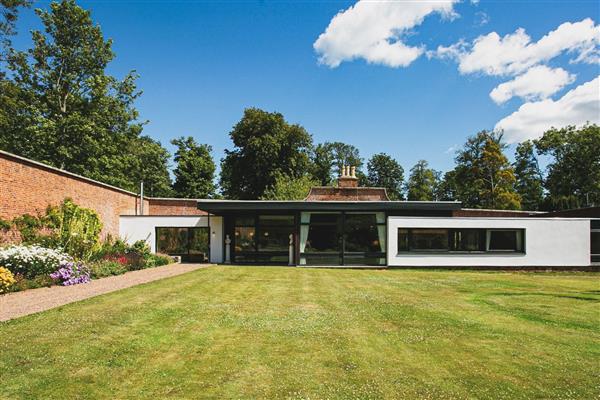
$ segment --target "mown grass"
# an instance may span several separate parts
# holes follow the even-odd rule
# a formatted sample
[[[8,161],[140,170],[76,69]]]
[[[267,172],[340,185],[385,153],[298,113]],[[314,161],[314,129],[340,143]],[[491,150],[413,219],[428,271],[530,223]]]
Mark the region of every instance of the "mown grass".
[[[514,273],[386,270],[327,270],[257,267],[214,267],[125,290],[0,324],[0,399],[79,399],[186,398],[374,399],[387,398],[444,399],[467,398],[492,399],[591,399],[600,397],[600,283],[598,275],[582,273]]]

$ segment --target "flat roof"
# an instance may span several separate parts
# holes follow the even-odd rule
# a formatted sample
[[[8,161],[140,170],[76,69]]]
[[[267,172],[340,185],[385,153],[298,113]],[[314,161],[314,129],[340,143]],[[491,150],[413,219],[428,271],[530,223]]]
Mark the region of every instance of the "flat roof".
[[[451,211],[461,209],[461,203],[453,201],[306,201],[302,200],[284,201],[260,200],[226,200],[206,199],[197,201],[197,205],[199,209],[215,214],[227,211],[266,211],[270,210],[275,211],[381,211],[404,210],[422,210]]]

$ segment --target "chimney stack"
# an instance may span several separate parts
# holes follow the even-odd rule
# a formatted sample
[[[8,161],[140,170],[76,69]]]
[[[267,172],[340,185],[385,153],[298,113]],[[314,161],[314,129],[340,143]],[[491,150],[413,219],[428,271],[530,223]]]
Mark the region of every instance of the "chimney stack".
[[[358,179],[356,176],[356,166],[349,166],[343,165],[341,175],[338,181],[338,187],[343,188],[351,188],[358,187]]]

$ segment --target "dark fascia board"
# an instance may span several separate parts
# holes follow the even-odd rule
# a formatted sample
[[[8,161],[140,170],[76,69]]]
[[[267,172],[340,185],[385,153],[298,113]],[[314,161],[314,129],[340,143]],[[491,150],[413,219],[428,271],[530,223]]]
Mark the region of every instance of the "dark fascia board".
[[[395,201],[284,201],[252,200],[198,200],[198,209],[213,213],[218,213],[228,211],[309,211],[381,211],[404,210],[426,210],[451,211],[461,209],[461,202]]]

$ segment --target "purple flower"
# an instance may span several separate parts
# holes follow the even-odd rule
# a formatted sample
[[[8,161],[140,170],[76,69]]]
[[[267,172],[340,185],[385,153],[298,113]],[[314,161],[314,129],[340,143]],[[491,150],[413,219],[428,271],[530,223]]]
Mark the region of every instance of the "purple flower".
[[[58,270],[49,275],[52,279],[60,281],[62,285],[67,286],[89,282],[91,280],[89,271],[83,263],[66,262],[62,262]]]

